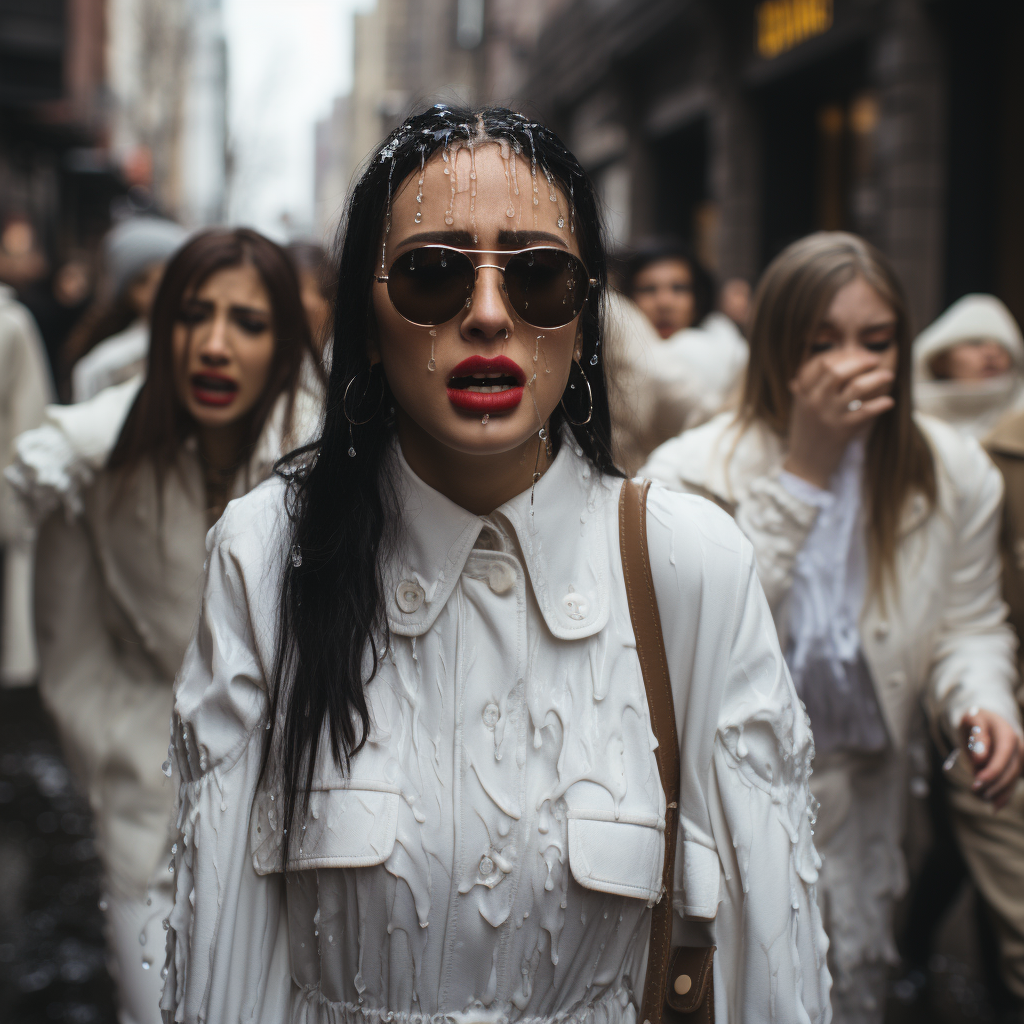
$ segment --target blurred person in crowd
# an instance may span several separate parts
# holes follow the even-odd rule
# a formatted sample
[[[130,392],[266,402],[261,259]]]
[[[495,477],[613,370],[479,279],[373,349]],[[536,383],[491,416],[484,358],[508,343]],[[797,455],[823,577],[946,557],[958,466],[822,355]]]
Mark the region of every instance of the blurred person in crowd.
[[[150,319],[152,339],[145,373],[75,406],[50,406],[44,425],[21,436],[8,478],[21,491],[40,524],[36,575],[41,695],[56,720],[67,760],[87,792],[96,818],[97,845],[105,870],[105,902],[112,969],[118,985],[121,1024],[158,1023],[165,918],[171,906],[169,863],[174,792],[159,766],[166,756],[174,680],[197,615],[207,533],[229,502],[266,478],[281,454],[308,440],[319,418],[319,401],[301,385],[301,370],[312,344],[294,270],[282,249],[253,230],[210,230],[195,237],[171,259],[154,301]]]
[[[749,282],[745,279],[739,277],[727,279],[720,289],[719,298],[719,310],[732,322],[745,337],[749,323],[750,307],[752,290]]]
[[[716,414],[736,398],[748,356],[748,345],[733,320],[714,308],[714,283],[711,275],[687,246],[675,241],[642,246],[627,264],[626,291],[648,318],[663,342],[649,352],[647,382],[658,393],[658,430],[663,440],[675,435],[683,427],[695,426]]]
[[[1016,699],[1015,642],[1000,595],[999,520],[1003,483],[976,441],[942,422],[912,413],[910,337],[904,293],[890,265],[862,239],[843,233],[817,233],[791,245],[766,270],[753,301],[750,362],[741,406],[656,449],[643,472],[676,487],[712,496],[730,510],[755,547],[757,564],[795,683],[810,717],[816,752],[811,787],[820,802],[815,839],[823,854],[820,895],[831,942],[834,1019],[841,1024],[882,1021],[888,963],[893,962],[892,911],[906,876],[900,848],[907,777],[907,748],[915,704],[923,695],[948,744],[960,746],[965,795],[999,809],[1014,797],[1024,748]]]
[[[999,946],[999,963],[1004,983],[1016,1001],[1016,1011],[1024,1018],[1024,889],[1020,877],[1020,865],[1024,864],[1024,781],[1019,779],[1006,811],[992,817],[974,797],[962,770],[947,775],[950,816],[957,840],[994,927]],[[1024,409],[1007,414],[985,440],[985,446],[1004,478],[1005,492],[1000,540],[1003,565],[1003,596],[1009,608],[1009,619],[1019,637],[1018,664],[1024,679]],[[1024,684],[1017,689],[1018,701],[1024,705]]]
[[[37,233],[30,219],[25,214],[17,213],[7,217],[0,233],[0,282],[5,283],[20,293],[45,276],[48,268],[47,261],[41,249]]]
[[[314,346],[318,353],[324,354],[328,348],[332,330],[331,319],[331,306],[336,285],[330,258],[321,245],[307,241],[296,241],[286,245],[286,251],[291,259],[299,277],[302,299],[310,324]]]
[[[440,105],[410,118],[381,143],[352,192],[341,244],[334,355],[323,435],[270,482],[232,505],[212,534],[202,616],[175,688],[174,760],[183,779],[163,1011],[178,1021],[507,1020],[634,1020],[643,989],[653,905],[661,894],[667,835],[679,836],[674,929],[695,962],[693,1002],[713,983],[720,1020],[828,1020],[828,976],[813,883],[817,865],[808,818],[810,741],[756,576],[750,545],[718,510],[658,488],[648,498],[649,557],[665,627],[665,674],[682,727],[678,830],[662,785],[620,560],[618,504],[624,481],[611,462],[601,318],[606,265],[595,193],[583,168],[548,129],[509,109],[457,110]],[[711,972],[709,939],[721,935]]]
[[[697,374],[660,374],[659,350],[665,345],[648,318],[632,300],[610,289],[606,292],[603,345],[606,362],[612,431],[612,447],[615,464],[632,476],[659,444],[678,433],[684,424],[704,421],[708,414]]]
[[[1012,314],[998,298],[984,294],[969,294],[958,300],[918,337],[913,344],[915,405],[921,411],[945,420],[980,439],[990,432],[1002,417],[1024,407],[1024,339]]]
[[[31,315],[16,299],[12,288],[0,284],[0,457],[5,467],[13,461],[15,440],[21,432],[40,425],[47,403],[53,401],[52,386],[43,345]],[[32,613],[32,574],[34,534],[32,523],[4,480],[0,485],[0,544],[2,548],[2,595],[0,599],[0,685],[25,685],[34,681],[38,668]]]
[[[104,281],[99,299],[85,315],[69,337],[65,352],[65,363],[70,369],[70,397],[73,402],[84,401],[110,386],[133,378],[145,366],[149,343],[149,314],[167,261],[186,239],[188,233],[173,221],[147,216],[130,218],[114,226],[103,240]]]
[[[63,354],[68,337],[90,305],[93,294],[93,275],[89,260],[83,255],[75,255],[60,264],[54,273],[35,282],[20,293],[19,298],[32,314],[43,340],[52,376],[60,392],[61,374],[66,377]]]

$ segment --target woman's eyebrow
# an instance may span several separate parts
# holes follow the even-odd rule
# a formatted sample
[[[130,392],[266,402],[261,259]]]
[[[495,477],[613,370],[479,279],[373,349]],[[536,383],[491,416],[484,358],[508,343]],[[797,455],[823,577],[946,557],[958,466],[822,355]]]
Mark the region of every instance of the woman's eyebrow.
[[[268,317],[272,314],[268,308],[254,307],[241,304],[232,304],[229,311],[233,314],[240,314],[263,316]]]
[[[551,233],[542,231],[526,231],[504,230],[499,232],[498,241],[500,245],[518,248],[524,248],[539,242],[549,242],[561,248],[567,247],[563,238]]]
[[[445,244],[455,247],[469,247],[472,243],[472,236],[468,231],[455,230],[451,231],[431,231],[414,234],[403,239],[396,243],[396,248],[413,243],[422,244]]]

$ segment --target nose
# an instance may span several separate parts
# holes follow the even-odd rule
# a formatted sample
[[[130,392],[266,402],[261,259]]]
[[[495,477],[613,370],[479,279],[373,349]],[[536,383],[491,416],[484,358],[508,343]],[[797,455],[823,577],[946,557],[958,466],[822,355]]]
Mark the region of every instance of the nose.
[[[478,342],[489,342],[510,337],[515,327],[505,299],[502,272],[492,267],[483,267],[477,272],[474,290],[472,294],[468,312],[461,325],[462,336],[467,340]]]
[[[198,354],[202,363],[208,366],[222,366],[230,361],[230,347],[228,339],[228,332],[227,317],[219,311],[215,316],[208,332],[199,340],[198,349]]]

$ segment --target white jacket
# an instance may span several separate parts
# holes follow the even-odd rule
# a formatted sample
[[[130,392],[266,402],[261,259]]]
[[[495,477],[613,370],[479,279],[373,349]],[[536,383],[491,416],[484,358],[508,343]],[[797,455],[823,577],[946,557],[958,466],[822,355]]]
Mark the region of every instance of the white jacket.
[[[869,595],[861,617],[862,649],[875,680],[890,736],[900,746],[906,735],[914,702],[924,693],[953,737],[963,716],[972,705],[987,708],[1019,724],[1019,710],[1014,698],[1016,641],[1007,623],[1000,588],[1000,562],[997,544],[1002,493],[1002,478],[978,443],[938,420],[922,416],[917,419],[935,455],[939,505],[929,516],[923,496],[916,496],[905,510],[895,572],[900,589],[887,597],[887,608]],[[754,424],[740,435],[735,414],[727,413],[663,445],[653,453],[642,473],[670,486],[713,496],[734,512],[737,523],[754,545],[759,573],[784,646],[788,635],[786,616],[794,562],[817,517],[818,509],[792,495],[778,479],[785,456],[784,441],[762,424]]]
[[[173,815],[174,789],[160,768],[167,755],[172,698],[171,683],[183,657],[198,611],[208,523],[202,472],[193,444],[188,442],[159,494],[152,465],[145,464],[127,481],[103,468],[142,381],[138,377],[75,406],[50,406],[43,425],[17,439],[18,458],[6,474],[41,524],[36,565],[37,622],[41,663],[40,690],[57,723],[64,750],[95,814],[98,843],[113,895],[141,899],[157,867],[165,868]],[[291,439],[281,436],[285,400],[281,398],[262,435],[249,468],[249,483],[265,479],[282,451],[307,438],[318,423],[319,405],[299,390]],[[245,474],[239,474],[234,493],[245,493]]]
[[[615,464],[633,473],[657,445],[677,434],[681,429],[702,423],[726,407],[738,393],[749,355],[747,342],[730,319],[714,311],[698,327],[681,330],[666,340],[661,339],[644,313],[631,300],[611,290],[606,297],[604,344]]]
[[[944,420],[980,439],[986,436],[1003,416],[1024,406],[1024,339],[1012,314],[998,298],[983,294],[969,294],[958,300],[915,339],[913,347],[914,395],[915,407],[925,413]],[[1003,375],[983,381],[941,380],[936,378],[930,367],[937,356],[958,344],[973,340],[993,341],[1003,347],[1012,359],[1011,369]]]
[[[210,536],[204,612],[176,687],[175,757],[181,776],[176,886],[163,1007],[173,1020],[426,1024],[427,1020],[633,1022],[641,995],[651,904],[659,897],[665,805],[620,565],[617,509],[620,481],[595,474],[569,437],[531,500],[527,491],[486,517],[475,516],[428,487],[396,456],[403,501],[403,539],[385,577],[391,639],[380,674],[366,690],[373,731],[344,775],[325,754],[317,767],[309,813],[292,836],[290,873],[281,875],[281,790],[257,784],[277,629],[280,580],[290,544],[283,483],[271,480],[231,506]],[[751,547],[730,520],[707,502],[655,488],[649,498],[650,554],[670,666],[683,759],[675,897],[677,942],[717,941],[715,978],[718,1023],[829,1020],[826,945],[813,892],[819,863],[811,840],[807,777],[812,747],[754,570]]]
[[[923,696],[952,739],[965,712],[973,705],[994,711],[1021,727],[1014,694],[1016,638],[1007,624],[1000,588],[1000,559],[997,547],[1003,480],[977,442],[938,420],[918,418],[935,457],[938,491],[937,508],[929,515],[923,495],[912,499],[904,513],[895,570],[899,590],[887,593],[885,605],[869,593],[860,616],[861,651],[870,671],[890,741],[886,752],[875,759],[837,754],[816,761],[811,787],[821,804],[816,839],[826,861],[821,881],[831,912],[829,927],[838,985],[856,984],[856,970],[868,963],[895,959],[891,930],[892,905],[906,885],[901,843],[908,768],[906,754],[915,708]],[[792,494],[778,478],[786,455],[783,440],[759,422],[742,431],[733,413],[726,413],[656,449],[642,472],[673,487],[709,495],[733,512],[737,523],[754,545],[758,570],[784,648],[788,640],[789,598],[796,558],[810,534],[820,510]]]
[[[13,460],[15,437],[41,422],[46,404],[53,400],[51,380],[44,347],[31,314],[17,301],[14,290],[0,284],[0,457],[3,469]],[[0,636],[0,684],[18,685],[31,682],[38,668],[31,614],[32,596],[31,575],[33,540],[32,527],[7,483],[0,483],[0,544],[3,548],[2,632]]]

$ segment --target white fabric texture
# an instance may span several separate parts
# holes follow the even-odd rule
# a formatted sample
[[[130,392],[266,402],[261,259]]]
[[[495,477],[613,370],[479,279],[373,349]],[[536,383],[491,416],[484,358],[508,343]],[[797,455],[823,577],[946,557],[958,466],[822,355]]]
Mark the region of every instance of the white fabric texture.
[[[917,417],[935,458],[938,489],[937,508],[929,512],[924,497],[914,497],[904,511],[895,569],[899,589],[887,593],[885,605],[868,593],[858,614],[860,651],[871,674],[890,744],[885,753],[869,760],[841,752],[816,762],[810,787],[822,805],[815,839],[827,865],[821,881],[826,905],[860,908],[846,928],[831,931],[831,959],[838,969],[837,986],[847,988],[861,966],[892,955],[891,907],[905,879],[900,844],[903,825],[903,796],[907,781],[906,750],[918,701],[923,698],[951,737],[971,705],[997,712],[1020,729],[1020,713],[1014,697],[1016,640],[1006,621],[1006,607],[1001,599],[999,537],[1002,478],[975,440],[934,419]],[[793,592],[800,557],[823,511],[781,481],[784,441],[762,424],[744,425],[730,412],[665,444],[654,452],[642,472],[675,488],[710,494],[733,511],[737,523],[753,543],[761,580],[784,648],[795,631]],[[831,857],[873,865],[870,886],[861,885],[859,873],[827,869]],[[887,783],[876,790],[863,782],[877,770],[886,774]]]
[[[720,313],[711,313],[699,326],[679,332],[664,341],[633,301],[611,290],[606,298],[604,351],[616,464],[633,473],[656,446],[684,429],[704,422],[727,405],[738,390],[748,357],[748,344],[732,321]]]
[[[173,906],[172,893],[168,883],[152,887],[145,896],[133,897],[105,894],[103,904],[105,912],[109,970],[117,985],[117,1024],[163,1024],[159,1003],[162,989],[161,967],[165,942],[165,932],[162,923],[168,916]]]
[[[76,406],[49,406],[44,424],[17,439],[17,460],[6,472],[41,531],[36,573],[41,695],[58,726],[64,752],[94,811],[98,846],[113,897],[141,900],[156,869],[166,873],[175,789],[159,768],[167,756],[173,677],[181,663],[198,611],[208,523],[202,472],[193,441],[187,442],[159,492],[152,466],[144,463],[127,481],[104,467],[141,382],[135,379]],[[301,390],[296,395],[293,434],[287,439],[283,432],[286,398],[280,398],[266,425],[248,469],[235,480],[235,495],[268,476],[278,455],[311,435],[318,423],[320,403]]]
[[[53,400],[49,369],[43,344],[31,315],[16,299],[13,289],[0,285],[0,456],[5,467],[14,458],[14,439],[22,432],[41,423],[46,404]],[[3,574],[2,631],[0,635],[0,686],[24,685],[34,681],[38,664],[31,611],[32,601],[31,571],[34,545],[34,531],[5,480],[0,485],[0,542],[4,547]]]
[[[391,638],[379,676],[367,687],[372,733],[344,775],[325,752],[317,766],[310,813],[293,824],[290,873],[281,874],[281,793],[275,771],[258,787],[283,568],[290,549],[284,483],[272,480],[230,506],[210,537],[203,617],[177,677],[173,755],[181,778],[175,902],[169,937],[164,1013],[174,1021],[341,1022],[510,1021],[635,1022],[662,856],[665,803],[620,566],[617,508],[620,483],[593,471],[569,438],[535,490],[518,496],[487,517],[473,516],[421,482],[396,454],[403,499],[403,539],[385,575]],[[653,488],[648,503],[649,546],[675,698],[682,757],[680,832],[676,869],[677,941],[716,942],[717,1022],[827,1021],[829,980],[814,887],[819,863],[811,840],[807,776],[812,744],[756,577],[749,545],[726,517],[702,500]]]
[[[789,604],[789,639],[784,653],[798,692],[807,707],[819,755],[837,749],[880,750],[887,742],[877,701],[861,652],[859,618],[864,603],[867,571],[867,549],[862,494],[865,442],[862,436],[851,441],[826,491],[785,470],[779,473],[779,481],[795,497],[821,510],[796,558]]]
[[[913,345],[914,397],[916,409],[944,420],[979,439],[987,435],[1004,415],[1024,407],[1024,339],[1012,314],[997,297],[984,294],[969,294],[958,300],[916,338]],[[980,381],[938,380],[930,367],[936,357],[955,345],[974,340],[995,341],[1011,355],[1012,366],[1009,372],[998,377]]]
[[[135,377],[144,371],[149,348],[149,326],[144,321],[138,320],[122,331],[99,343],[74,364],[71,375],[72,393],[72,402],[79,403],[92,398],[108,387],[120,384]]]

